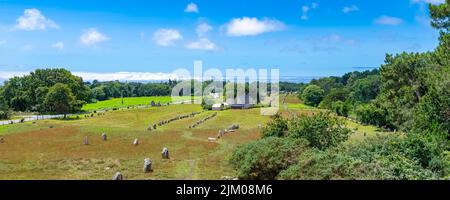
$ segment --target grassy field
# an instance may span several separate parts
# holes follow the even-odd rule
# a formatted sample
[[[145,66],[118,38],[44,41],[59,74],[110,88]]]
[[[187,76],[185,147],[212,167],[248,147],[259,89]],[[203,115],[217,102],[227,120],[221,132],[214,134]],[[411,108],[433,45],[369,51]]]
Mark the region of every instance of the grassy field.
[[[61,120],[48,120],[29,123],[10,125],[0,127],[0,135],[6,140],[0,146],[0,179],[110,179],[116,171],[121,171],[127,179],[218,179],[222,176],[233,176],[234,172],[228,163],[228,158],[235,146],[260,137],[260,131],[257,125],[266,123],[270,118],[259,115],[259,109],[245,110],[230,110],[219,112],[217,116],[194,129],[186,128],[191,124],[213,113],[209,111],[201,113],[195,117],[176,121],[161,127],[154,131],[146,131],[148,125],[163,119],[168,119],[180,114],[185,114],[201,110],[200,105],[172,105],[167,107],[133,109],[129,109],[108,112],[102,116],[65,121]],[[229,134],[216,142],[209,142],[206,138],[216,136],[219,129],[223,129],[235,123],[240,124],[241,128],[237,132]],[[143,158],[152,158],[154,172],[146,174],[142,172]],[[171,160],[161,160],[161,151],[163,147],[169,148]],[[108,141],[101,141],[101,132],[108,133]],[[90,145],[83,145],[84,136],[89,136]],[[133,147],[132,143],[135,138],[139,139],[140,145]]]
[[[170,96],[162,96],[158,97],[154,96],[156,97],[129,97],[123,98],[123,104],[122,102],[122,98],[118,98],[102,101],[97,102],[95,103],[85,104],[82,108],[82,110],[87,111],[100,110],[104,109],[121,108],[130,106],[149,105],[152,100],[156,103],[161,102],[159,103],[164,104],[171,103],[172,101]],[[186,100],[188,99],[187,97]]]
[[[5,143],[0,143],[0,179],[110,179],[118,171],[122,172],[126,179],[219,179],[223,176],[236,176],[228,161],[233,149],[238,145],[260,138],[260,130],[258,124],[264,125],[271,119],[267,116],[262,116],[259,109],[241,110],[229,110],[218,112],[216,117],[209,120],[193,129],[189,129],[188,126],[205,117],[211,115],[214,111],[205,111],[195,117],[175,121],[152,131],[147,130],[148,125],[172,118],[177,115],[201,111],[200,105],[183,104],[160,107],[122,109],[114,111],[108,111],[103,115],[73,120],[48,120],[0,126],[0,137],[4,138]],[[357,128],[352,135],[350,141],[357,141],[363,138],[375,135],[377,131],[374,127],[361,125],[349,121],[347,125],[353,129]],[[294,114],[310,114],[319,111],[310,108],[304,109],[302,104],[291,99],[287,104],[297,106],[287,106],[287,109],[282,108],[281,113],[286,116]],[[220,129],[226,128],[233,124],[240,124],[240,129],[236,132],[227,134],[223,138],[212,142],[208,141],[208,137],[215,137]],[[153,173],[142,173],[144,158],[150,158],[153,162]],[[162,147],[168,147],[171,159],[165,160],[161,158]],[[110,101],[97,103],[96,110],[106,105],[118,105]],[[101,135],[104,131],[108,136],[108,141],[101,141]],[[89,139],[89,145],[83,145],[83,139],[87,135]],[[132,144],[135,138],[139,139],[140,145],[136,146]],[[141,102],[148,102],[152,98],[139,98]],[[159,102],[164,98],[156,97]]]

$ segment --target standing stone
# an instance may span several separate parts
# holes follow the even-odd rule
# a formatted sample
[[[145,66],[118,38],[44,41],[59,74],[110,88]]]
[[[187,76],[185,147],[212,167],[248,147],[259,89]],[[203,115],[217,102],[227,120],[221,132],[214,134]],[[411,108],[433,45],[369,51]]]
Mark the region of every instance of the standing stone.
[[[0,143],[4,143],[4,138],[0,138]]]
[[[144,161],[143,172],[146,173],[151,172],[152,170],[152,163],[150,159],[149,158],[145,158]]]
[[[137,138],[136,138],[133,143],[134,147],[135,146],[139,145],[139,142]]]
[[[223,130],[219,130],[218,137],[219,138],[223,137],[224,135],[224,131]]]
[[[112,180],[123,180],[123,175],[119,172],[115,172],[117,173],[113,176]]]
[[[84,145],[89,145],[89,143],[88,136],[85,136],[83,142]]]
[[[262,125],[260,124],[258,124],[258,128],[261,129],[262,129]]]
[[[162,151],[162,158],[165,159],[169,159],[169,152],[167,148],[165,146]]]
[[[154,128],[156,131],[157,125],[155,123],[153,126],[153,130]]]
[[[106,133],[102,133],[102,140],[105,141],[107,140],[107,136]]]

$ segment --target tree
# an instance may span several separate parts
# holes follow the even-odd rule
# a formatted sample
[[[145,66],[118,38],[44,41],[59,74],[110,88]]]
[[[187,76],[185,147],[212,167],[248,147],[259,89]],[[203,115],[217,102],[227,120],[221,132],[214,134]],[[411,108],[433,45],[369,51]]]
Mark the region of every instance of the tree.
[[[301,97],[306,105],[313,106],[317,106],[322,100],[324,96],[324,90],[318,86],[316,85],[310,85],[306,87],[301,95]]]
[[[349,103],[340,101],[339,100],[332,103],[331,108],[337,115],[341,116],[348,117],[348,116],[350,109]]]
[[[429,7],[431,19],[431,25],[436,28],[439,29],[446,31],[449,31],[450,23],[450,0],[446,0],[445,3],[444,3],[437,5],[430,4]]]
[[[89,101],[91,97],[90,89],[85,84],[81,78],[73,75],[68,71],[64,69],[38,69],[28,75],[21,77],[14,77],[5,82],[4,87],[0,95],[4,97],[6,104],[12,109],[18,111],[39,111],[43,103],[43,97],[47,94],[43,94],[47,88],[51,87],[58,83],[66,84],[70,88],[77,100],[84,101]]]
[[[380,94],[376,100],[383,110],[387,110],[387,120],[394,125],[397,129],[408,130],[413,126],[414,111],[418,103],[427,92],[427,87],[426,80],[429,78],[426,72],[433,69],[431,64],[430,53],[426,53],[422,54],[418,53],[402,53],[397,55],[387,55],[385,63],[381,67],[381,87]]]
[[[350,93],[350,91],[345,88],[341,87],[339,88],[335,88],[331,89],[329,93],[325,95],[325,96],[319,105],[320,108],[331,109],[332,109],[332,106],[333,102],[340,101],[346,101]]]
[[[377,73],[377,75],[371,75],[361,79],[355,80],[353,84],[349,87],[351,91],[350,95],[352,100],[356,102],[361,102],[366,103],[373,99],[374,99],[378,96],[380,88],[380,77]]]
[[[50,88],[48,93],[47,94],[45,99],[46,111],[50,112],[54,112],[60,114],[64,114],[64,118],[66,118],[66,114],[67,114],[73,110],[76,103],[76,100],[70,88],[66,85],[61,83],[58,83],[54,85],[54,86]]]
[[[9,119],[10,117],[10,112],[8,107],[5,101],[4,102],[4,97],[0,96],[0,119]],[[0,86],[0,91],[3,90],[2,86],[1,88]]]
[[[313,79],[310,83],[310,84],[319,86],[319,87],[323,89],[325,93],[331,92],[329,91],[334,88],[338,88],[343,86],[342,81],[340,77],[336,77],[332,76],[333,77],[326,77],[318,79]]]
[[[96,87],[92,89],[92,93],[93,97],[94,98],[99,101],[106,100],[107,98],[107,97],[104,91],[104,87],[102,86],[98,86],[100,87]]]

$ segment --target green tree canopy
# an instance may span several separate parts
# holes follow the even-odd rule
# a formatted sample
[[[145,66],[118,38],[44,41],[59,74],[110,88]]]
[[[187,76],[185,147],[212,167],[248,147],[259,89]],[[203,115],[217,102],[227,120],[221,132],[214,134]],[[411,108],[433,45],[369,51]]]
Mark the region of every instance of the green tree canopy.
[[[301,93],[301,97],[306,105],[314,106],[318,106],[319,104],[322,100],[324,96],[324,90],[318,86],[316,85],[309,85],[304,89],[302,95]]]
[[[74,106],[76,105],[76,99],[71,90],[67,85],[60,83],[58,83],[49,89],[49,91],[46,96],[44,102],[46,109],[46,111],[65,115],[74,110]]]

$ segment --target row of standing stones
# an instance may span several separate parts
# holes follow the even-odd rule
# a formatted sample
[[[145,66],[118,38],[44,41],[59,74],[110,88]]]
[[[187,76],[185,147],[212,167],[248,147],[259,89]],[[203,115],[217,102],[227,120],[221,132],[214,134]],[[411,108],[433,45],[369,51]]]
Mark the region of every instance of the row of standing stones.
[[[168,120],[163,120],[159,122],[152,125],[152,124],[149,125],[147,129],[148,131],[155,130],[156,130],[158,126],[160,126],[159,127],[170,123],[179,120],[189,118],[191,118],[201,113],[202,112],[191,112],[193,113],[182,115],[178,115]]]
[[[188,127],[189,129],[194,128],[197,126],[198,126],[204,123],[210,119],[211,119],[217,116],[217,112],[213,113],[212,115],[208,116],[205,118],[196,122],[192,125],[191,125]]]
[[[152,166],[152,162],[149,157],[144,159],[143,171],[144,173],[148,173],[153,171]],[[169,152],[168,148],[164,147],[161,154],[163,159],[169,159]],[[124,177],[121,172],[115,172],[117,173],[113,176],[113,180],[123,180],[124,178]],[[107,134],[102,132],[101,137],[103,141],[107,141]],[[85,136],[83,142],[84,145],[89,145],[89,141],[87,136]],[[133,141],[133,145],[137,146],[138,144],[139,146],[139,141],[137,138]],[[4,138],[0,138],[1,139],[0,142],[2,142]]]

